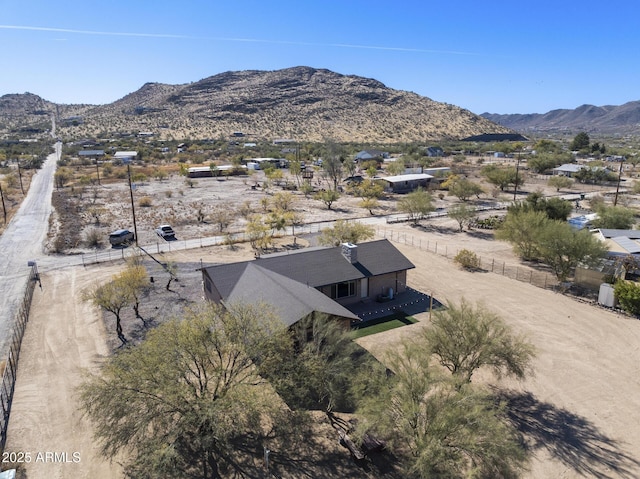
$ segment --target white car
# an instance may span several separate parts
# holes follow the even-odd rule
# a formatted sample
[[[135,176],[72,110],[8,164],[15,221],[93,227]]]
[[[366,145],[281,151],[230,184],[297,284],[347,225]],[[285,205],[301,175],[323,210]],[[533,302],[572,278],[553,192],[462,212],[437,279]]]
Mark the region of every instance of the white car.
[[[175,233],[174,231],[170,225],[162,225],[155,229],[156,234],[160,237],[165,238],[175,237]]]

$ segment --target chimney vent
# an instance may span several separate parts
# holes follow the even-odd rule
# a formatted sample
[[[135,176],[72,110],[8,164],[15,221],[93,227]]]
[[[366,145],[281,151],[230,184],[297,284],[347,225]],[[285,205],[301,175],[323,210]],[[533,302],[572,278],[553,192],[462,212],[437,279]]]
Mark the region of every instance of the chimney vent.
[[[342,243],[341,248],[342,246],[342,255],[352,264],[358,263],[357,254],[357,246],[354,244],[348,243]]]

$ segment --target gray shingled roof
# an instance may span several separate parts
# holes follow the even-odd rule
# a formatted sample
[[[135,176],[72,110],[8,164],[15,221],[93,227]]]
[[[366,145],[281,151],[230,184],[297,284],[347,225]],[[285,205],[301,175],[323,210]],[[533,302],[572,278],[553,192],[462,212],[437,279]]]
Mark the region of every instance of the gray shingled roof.
[[[341,247],[302,250],[283,255],[266,256],[255,260],[258,265],[310,286],[317,287],[399,271],[416,268],[415,266],[387,240],[375,241],[357,244],[357,250],[358,264],[352,264],[342,256]]]
[[[338,316],[357,321],[357,316],[316,289],[259,266],[255,262],[246,264],[243,272],[225,300],[227,304],[237,302],[253,304],[263,302],[273,305],[276,313],[287,326],[291,326],[302,318],[315,311],[334,316]]]
[[[340,247],[330,248],[311,248],[283,254],[270,255],[251,261],[218,265],[205,268],[206,273],[212,281],[224,302],[242,301],[251,303],[264,301],[275,306],[285,323],[291,325],[313,311],[354,319],[358,318],[339,304],[316,289],[322,286],[410,269],[416,267],[387,240],[383,240],[357,244],[357,263],[352,264],[342,255]]]

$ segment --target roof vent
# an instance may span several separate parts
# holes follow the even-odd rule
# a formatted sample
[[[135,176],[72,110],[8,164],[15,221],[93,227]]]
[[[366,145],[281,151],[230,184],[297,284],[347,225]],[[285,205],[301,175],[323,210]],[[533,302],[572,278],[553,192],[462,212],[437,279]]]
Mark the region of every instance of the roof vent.
[[[341,244],[342,251],[342,255],[352,264],[358,263],[357,252],[357,245],[346,242]]]

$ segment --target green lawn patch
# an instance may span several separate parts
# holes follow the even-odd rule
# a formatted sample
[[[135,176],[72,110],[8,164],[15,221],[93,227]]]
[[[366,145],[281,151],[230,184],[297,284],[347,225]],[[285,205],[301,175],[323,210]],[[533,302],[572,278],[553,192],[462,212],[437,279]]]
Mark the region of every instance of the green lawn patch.
[[[358,338],[381,332],[386,331],[418,322],[414,317],[406,315],[402,313],[395,313],[375,320],[369,321],[363,324],[356,324],[353,328],[354,338]]]

